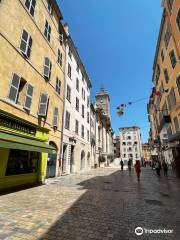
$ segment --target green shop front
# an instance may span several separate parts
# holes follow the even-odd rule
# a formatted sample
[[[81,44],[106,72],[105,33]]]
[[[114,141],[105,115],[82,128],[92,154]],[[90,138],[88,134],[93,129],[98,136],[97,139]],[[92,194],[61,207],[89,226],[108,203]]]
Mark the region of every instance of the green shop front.
[[[49,131],[45,128],[41,128],[28,122],[24,121],[9,114],[0,111],[0,190],[19,186],[24,185],[38,183],[43,183],[45,179],[47,162],[47,155],[53,153],[57,150],[48,144],[48,135]]]

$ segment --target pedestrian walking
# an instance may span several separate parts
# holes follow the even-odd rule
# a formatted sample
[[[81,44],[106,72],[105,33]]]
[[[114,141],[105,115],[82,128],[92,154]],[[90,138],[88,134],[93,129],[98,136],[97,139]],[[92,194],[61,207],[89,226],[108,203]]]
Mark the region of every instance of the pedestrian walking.
[[[140,176],[141,170],[140,161],[138,160],[136,160],[136,164],[134,165],[135,171],[136,172],[138,181],[140,181]]]
[[[156,164],[156,171],[158,178],[160,175],[161,169],[161,167],[162,169],[161,164],[159,160]]]
[[[121,169],[123,172],[123,168],[124,164],[122,160],[122,158],[120,162],[121,168]]]
[[[132,162],[130,158],[128,161],[128,170],[131,171],[131,168]]]
[[[163,167],[164,175],[165,176],[167,177],[168,175],[168,166],[166,162],[164,160],[162,166]]]

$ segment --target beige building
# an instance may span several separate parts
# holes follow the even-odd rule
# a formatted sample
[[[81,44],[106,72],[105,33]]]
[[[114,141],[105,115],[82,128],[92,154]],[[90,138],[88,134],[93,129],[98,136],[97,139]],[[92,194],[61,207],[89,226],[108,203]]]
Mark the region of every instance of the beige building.
[[[9,0],[0,2],[0,58],[1,62],[0,69],[0,136],[1,140],[0,149],[0,162],[4,161],[3,167],[0,167],[0,178],[3,182],[7,182],[7,186],[17,185],[28,182],[36,182],[39,178],[42,182],[46,174],[46,162],[48,159],[47,170],[47,177],[58,175],[60,172],[59,164],[61,140],[62,136],[62,119],[64,90],[65,68],[65,48],[63,39],[64,31],[61,23],[62,15],[60,10],[55,0],[48,1],[46,0],[37,1],[23,0]],[[40,156],[36,151],[44,151],[49,145],[51,149],[56,149],[56,152],[49,151],[49,155],[43,153]],[[38,144],[45,144],[44,149],[38,150]],[[29,141],[25,147],[26,139]],[[22,157],[17,158],[17,155]]]
[[[149,144],[148,143],[144,143],[143,145],[142,143],[142,156],[143,160],[147,162],[151,161],[151,149]]]
[[[158,149],[158,156],[161,161],[165,160],[170,164],[174,165],[178,171],[179,176],[180,174],[180,150],[179,146],[180,138],[180,106],[179,102],[180,98],[180,46],[180,0],[163,0],[162,3],[163,11],[159,34],[157,44],[154,61],[153,70],[153,76],[152,80],[154,85],[148,106],[149,119],[151,124],[151,134],[152,146]]]

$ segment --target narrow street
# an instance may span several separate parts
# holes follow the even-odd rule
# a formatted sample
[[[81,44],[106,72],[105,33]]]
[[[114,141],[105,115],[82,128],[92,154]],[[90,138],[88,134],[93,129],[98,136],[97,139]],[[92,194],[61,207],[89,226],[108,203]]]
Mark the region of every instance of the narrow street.
[[[179,180],[172,176],[166,178],[162,176],[158,179],[155,172],[147,168],[142,170],[141,180],[138,184],[134,171],[119,171],[119,169],[102,169],[92,170],[83,174],[70,175],[59,178],[47,180],[46,185],[28,189],[0,196],[0,240],[9,239],[24,239],[28,240],[32,239],[67,240],[106,240],[111,239],[115,240],[154,239],[179,239],[180,233],[180,213],[178,210],[180,206],[180,192],[179,194],[180,184]],[[173,229],[173,233],[165,234],[149,234],[145,233],[141,236],[136,236],[134,232],[136,227],[140,227],[148,229]]]

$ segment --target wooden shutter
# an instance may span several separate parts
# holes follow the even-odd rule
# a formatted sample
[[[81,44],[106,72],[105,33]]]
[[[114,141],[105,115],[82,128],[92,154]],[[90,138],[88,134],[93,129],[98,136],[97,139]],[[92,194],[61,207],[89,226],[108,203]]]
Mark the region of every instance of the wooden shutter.
[[[20,81],[20,77],[16,74],[14,73],[12,78],[9,94],[9,99],[15,102],[17,102],[18,93],[19,89]]]
[[[50,78],[51,68],[51,60],[50,62],[49,58],[45,57],[44,62],[44,76],[49,79]]]
[[[26,110],[30,110],[32,102],[32,99],[34,88],[31,84],[28,84],[27,87],[26,97],[25,100],[24,107]]]
[[[46,116],[47,112],[48,101],[49,99],[47,94],[45,93],[41,93],[39,106],[39,110],[38,115],[44,117]]]
[[[57,107],[54,108],[53,117],[53,127],[57,127],[58,125],[58,119],[59,111]]]

